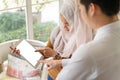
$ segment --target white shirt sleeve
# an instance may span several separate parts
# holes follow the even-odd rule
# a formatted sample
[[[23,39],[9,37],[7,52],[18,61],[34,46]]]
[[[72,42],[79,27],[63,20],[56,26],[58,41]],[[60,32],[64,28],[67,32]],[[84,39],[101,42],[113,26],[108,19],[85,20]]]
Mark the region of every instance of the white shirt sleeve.
[[[62,71],[59,73],[56,79],[57,80],[93,80],[96,74],[97,73],[93,70],[95,70],[92,59],[89,57],[87,53],[89,52],[83,48],[78,49],[75,53],[74,53],[72,57],[68,63],[65,67],[63,67]],[[95,74],[92,74],[93,73]]]
[[[71,59],[62,59],[62,66],[65,67],[69,61]]]

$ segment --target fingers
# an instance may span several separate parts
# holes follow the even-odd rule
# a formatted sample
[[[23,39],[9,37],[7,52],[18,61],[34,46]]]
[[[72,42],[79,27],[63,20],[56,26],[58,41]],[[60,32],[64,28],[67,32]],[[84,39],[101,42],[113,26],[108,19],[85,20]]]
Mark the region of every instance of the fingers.
[[[44,53],[44,50],[35,50],[35,52],[39,52],[41,54],[45,57],[46,57]]]
[[[43,53],[43,52],[45,49],[43,47],[42,49],[38,49],[34,51],[37,52]]]
[[[20,54],[20,50],[16,50],[16,52],[19,56]]]
[[[10,49],[13,50],[13,49],[10,45]]]
[[[47,65],[48,69],[51,69],[52,67],[52,66],[49,62],[49,60],[38,60],[39,63],[43,63]]]
[[[46,65],[47,61],[48,60],[38,60],[39,63],[45,63]]]
[[[47,66],[48,70],[52,69],[56,66],[55,65],[53,60],[38,60],[39,63],[43,63],[47,65],[45,66]]]
[[[14,53],[20,55],[20,50],[16,50],[16,48],[12,48],[10,45],[11,53]]]
[[[33,71],[29,73],[28,74],[32,76],[34,76],[40,73],[38,72],[40,71],[36,70],[34,71]]]
[[[53,57],[53,53],[52,49],[48,47],[44,47],[44,48],[37,50],[34,51],[36,52],[40,52],[45,58],[52,57]]]
[[[35,52],[41,52],[43,50],[37,49],[39,50],[35,50]]]
[[[45,48],[41,48],[43,49],[35,50],[35,52],[39,52],[45,57],[49,57],[49,55],[47,53],[47,49]]]
[[[39,52],[39,50],[35,50],[35,52]]]

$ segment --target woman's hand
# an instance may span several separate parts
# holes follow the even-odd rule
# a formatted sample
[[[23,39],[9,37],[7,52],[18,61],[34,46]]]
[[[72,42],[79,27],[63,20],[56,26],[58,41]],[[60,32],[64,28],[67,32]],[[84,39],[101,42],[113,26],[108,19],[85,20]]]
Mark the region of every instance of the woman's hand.
[[[40,63],[45,63],[47,65],[48,69],[48,70],[57,68],[61,66],[62,66],[62,60],[41,60],[37,61]]]
[[[18,50],[15,48],[10,47],[11,51],[11,53],[15,54],[20,55],[20,50]]]
[[[45,57],[53,57],[58,53],[56,51],[48,47],[43,48],[38,50],[35,50],[35,52],[39,52]]]

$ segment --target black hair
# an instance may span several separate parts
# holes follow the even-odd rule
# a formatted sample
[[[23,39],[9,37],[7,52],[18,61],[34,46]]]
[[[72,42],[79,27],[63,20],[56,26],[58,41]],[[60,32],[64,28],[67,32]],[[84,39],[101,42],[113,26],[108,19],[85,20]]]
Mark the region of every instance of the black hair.
[[[80,3],[84,5],[86,9],[87,12],[89,8],[89,6],[92,2],[93,3],[99,6],[103,13],[109,16],[117,15],[119,13],[120,7],[120,0],[80,0]]]

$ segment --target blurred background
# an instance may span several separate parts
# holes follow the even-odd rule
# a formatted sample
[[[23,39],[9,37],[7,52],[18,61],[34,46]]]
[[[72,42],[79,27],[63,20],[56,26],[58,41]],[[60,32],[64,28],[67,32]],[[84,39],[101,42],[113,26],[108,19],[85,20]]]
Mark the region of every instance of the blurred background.
[[[11,40],[16,39],[34,39],[39,40],[45,42],[47,41],[53,28],[59,25],[59,7],[60,3],[59,0],[0,0],[0,43],[2,42]]]

